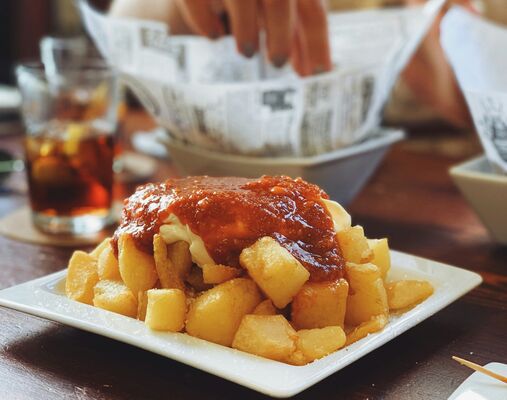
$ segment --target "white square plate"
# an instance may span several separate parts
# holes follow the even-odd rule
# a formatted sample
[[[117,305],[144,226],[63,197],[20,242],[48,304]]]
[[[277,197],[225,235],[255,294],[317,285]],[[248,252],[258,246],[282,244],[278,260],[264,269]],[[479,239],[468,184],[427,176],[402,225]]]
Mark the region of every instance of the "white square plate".
[[[300,392],[353,362],[416,325],[445,307],[481,283],[481,277],[476,273],[398,252],[392,251],[392,267],[389,279],[426,279],[434,285],[435,293],[425,301],[401,316],[392,316],[389,323],[383,331],[369,336],[339,351],[305,366],[293,366],[255,356],[179,333],[164,333],[152,331],[139,321],[67,299],[64,294],[65,270],[0,291],[0,305],[8,307],[130,344],[192,366],[258,391],[276,397],[289,397]]]

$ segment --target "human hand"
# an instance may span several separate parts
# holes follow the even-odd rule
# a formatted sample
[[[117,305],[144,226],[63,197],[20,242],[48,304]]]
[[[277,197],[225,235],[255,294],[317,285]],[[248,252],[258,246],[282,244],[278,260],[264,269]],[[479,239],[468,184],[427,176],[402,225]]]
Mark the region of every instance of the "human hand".
[[[309,75],[326,71],[331,69],[331,60],[330,56],[326,13],[321,0],[118,0],[114,0],[110,13],[116,15],[163,20],[171,25],[171,32],[175,34],[192,32],[214,39],[227,34],[227,27],[222,16],[227,15],[232,33],[235,38],[238,51],[247,57],[253,56],[259,49],[259,31],[266,31],[267,58],[276,66],[280,67],[290,60],[296,71],[301,75]]]
[[[230,27],[235,38],[238,51],[247,57],[253,56],[259,50],[259,32],[263,29],[266,33],[267,57],[276,67],[281,67],[290,59],[297,72],[302,75],[308,75],[325,71],[331,69],[326,15],[321,0],[175,0],[183,18],[194,32],[212,38],[220,37],[226,33],[226,27],[220,16],[226,13],[230,22]]]

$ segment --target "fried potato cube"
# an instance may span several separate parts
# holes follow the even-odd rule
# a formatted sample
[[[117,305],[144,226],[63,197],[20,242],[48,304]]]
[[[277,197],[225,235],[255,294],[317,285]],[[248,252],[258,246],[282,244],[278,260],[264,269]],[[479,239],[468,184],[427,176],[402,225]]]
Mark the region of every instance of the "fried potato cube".
[[[123,281],[133,293],[137,293],[143,291],[153,288],[158,278],[155,266],[155,262],[153,257],[137,248],[131,236],[127,234],[122,234],[119,239],[118,243],[119,251],[119,268],[121,277]]]
[[[408,280],[402,280],[389,283],[386,288],[388,301],[389,309],[394,310],[398,310],[411,307],[423,301],[434,293],[433,285],[426,281]]]
[[[266,299],[257,305],[253,311],[252,314],[257,315],[276,315],[278,314],[277,310],[270,299]]]
[[[129,317],[136,318],[137,312],[137,301],[136,297],[124,283],[111,280],[102,280],[95,284],[93,302],[94,306],[113,312],[124,315]]]
[[[204,283],[209,284],[218,284],[237,277],[241,274],[241,270],[237,268],[232,267],[219,264],[206,264],[202,266],[203,278]]]
[[[373,253],[373,257],[371,263],[375,264],[380,270],[382,279],[386,279],[387,274],[389,271],[391,266],[390,251],[389,253],[388,238],[383,238],[381,239],[368,239],[368,244]]]
[[[171,261],[179,276],[183,279],[187,276],[191,269],[192,265],[192,257],[190,252],[188,243],[184,241],[178,241],[167,246],[167,257]]]
[[[291,320],[294,325],[299,329],[323,328],[329,326],[339,326],[343,327],[346,309],[347,298],[349,286],[345,279],[341,279],[334,282],[307,282],[296,295],[292,303]]]
[[[70,258],[68,266],[65,287],[65,293],[68,298],[87,304],[92,304],[93,296],[93,289],[99,279],[97,271],[97,262],[95,258],[89,254],[82,251],[75,251]]]
[[[100,243],[95,247],[95,249],[88,254],[96,259],[97,259],[104,249],[111,245],[110,244],[111,238],[107,237],[109,238],[106,238]]]
[[[179,289],[152,289],[147,291],[148,302],[147,306],[145,322],[150,329],[174,332],[178,332],[184,329],[186,312],[186,297],[184,292]]]
[[[284,362],[285,362],[292,365],[301,366],[306,364],[309,362],[303,352],[297,348],[296,349],[296,350],[285,359]]]
[[[263,237],[255,242],[253,245],[243,250],[240,255],[240,263],[249,273],[252,278],[266,295],[271,299],[276,307],[281,309],[291,302],[293,298],[310,276],[308,272],[297,259],[293,257],[290,253],[271,237]]]
[[[345,321],[349,325],[355,326],[367,321],[373,316],[383,314],[388,314],[388,309],[387,296],[383,281],[380,274],[380,269],[375,265],[370,263],[362,264],[346,263],[346,273],[350,288],[349,295],[347,301]]]
[[[365,263],[371,261],[373,253],[369,246],[362,227],[358,225],[340,231],[337,233],[338,241],[344,257],[347,262],[360,263]]]
[[[147,296],[148,291],[141,291],[139,292],[138,293],[138,300],[137,315],[137,319],[143,321],[145,320],[146,316],[147,307],[148,301],[148,294]]]
[[[97,270],[100,280],[121,280],[118,261],[111,246],[107,246],[100,254],[98,258],[97,265]]]
[[[299,339],[296,347],[302,352],[305,357],[307,363],[328,355],[344,346],[346,341],[346,335],[341,326],[327,326],[329,327],[304,330],[300,330],[297,332]]]
[[[153,238],[154,257],[156,269],[162,288],[172,289],[170,288],[185,290],[185,285],[180,275],[180,271],[176,269],[175,265],[173,263],[168,257],[168,246],[159,234],[155,234]]]
[[[298,336],[296,332],[285,318],[281,315],[268,316],[266,315],[246,315],[242,320],[234,338],[232,345],[233,348],[263,357],[279,361],[286,362],[296,350],[296,345]]]
[[[367,336],[372,333],[380,331],[385,327],[388,321],[388,316],[384,314],[374,316],[369,320],[362,323],[347,334],[347,337],[345,345],[347,346]]]
[[[209,341],[227,346],[231,345],[235,334],[243,317],[247,314],[251,313],[261,300],[261,295],[256,285],[252,280],[244,278],[236,278],[216,286],[197,297],[190,306],[187,316],[186,326],[186,330],[189,334]]]

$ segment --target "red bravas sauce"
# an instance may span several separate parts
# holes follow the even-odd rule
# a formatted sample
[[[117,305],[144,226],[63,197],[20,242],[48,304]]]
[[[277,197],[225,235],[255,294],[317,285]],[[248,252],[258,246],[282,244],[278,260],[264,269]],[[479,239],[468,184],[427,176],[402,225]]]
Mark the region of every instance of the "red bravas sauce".
[[[219,178],[201,176],[181,179],[170,179],[163,183],[143,185],[129,198],[125,200],[120,226],[116,231],[112,242],[116,248],[119,234],[128,233],[132,235],[138,248],[151,253],[153,237],[170,214],[177,216],[182,224],[187,224],[194,233],[201,237],[209,254],[216,263],[232,266],[239,266],[239,256],[242,250],[264,236],[273,237],[309,270],[312,281],[329,281],[341,278],[344,262],[333,227],[333,221],[322,200],[329,197],[320,188],[301,179],[294,179],[284,176],[274,177],[264,176],[258,179],[252,179],[231,177]]]

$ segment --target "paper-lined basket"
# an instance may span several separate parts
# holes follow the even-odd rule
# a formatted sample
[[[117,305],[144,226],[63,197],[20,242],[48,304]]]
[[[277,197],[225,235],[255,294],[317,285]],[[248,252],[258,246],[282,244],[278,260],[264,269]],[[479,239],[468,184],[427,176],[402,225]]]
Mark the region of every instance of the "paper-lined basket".
[[[79,4],[87,28],[105,58],[120,72],[127,83],[162,127],[166,128],[171,139],[208,149],[237,154],[264,156],[309,156],[329,152],[365,139],[379,124],[383,106],[398,75],[415,50],[442,5],[444,0],[431,0],[422,7],[398,8],[329,14],[330,41],[334,68],[331,72],[306,78],[299,78],[288,65],[279,71],[267,63],[262,53],[250,59],[245,58],[236,52],[233,38],[228,37],[213,41],[201,37],[168,35],[167,26],[159,22],[109,17],[96,12],[83,0]]]

